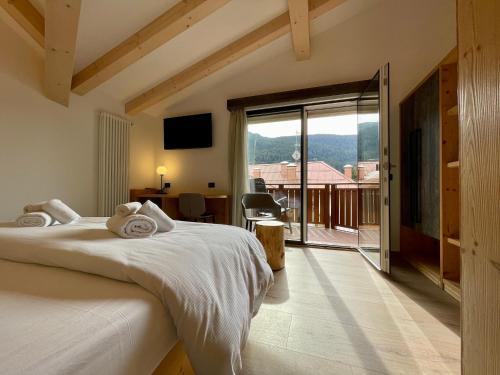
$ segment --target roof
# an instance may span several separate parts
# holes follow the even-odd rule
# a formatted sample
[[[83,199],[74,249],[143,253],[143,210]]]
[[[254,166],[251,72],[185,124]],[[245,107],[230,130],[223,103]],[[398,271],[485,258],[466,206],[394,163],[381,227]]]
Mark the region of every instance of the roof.
[[[270,185],[285,184],[300,184],[300,172],[301,168],[300,164],[296,165],[295,163],[282,162],[280,163],[260,164],[250,165],[249,170],[250,177],[262,177],[266,183]],[[354,181],[343,174],[323,161],[310,161],[308,164],[308,185],[321,184],[329,184],[354,183]],[[260,175],[257,173],[260,169]]]

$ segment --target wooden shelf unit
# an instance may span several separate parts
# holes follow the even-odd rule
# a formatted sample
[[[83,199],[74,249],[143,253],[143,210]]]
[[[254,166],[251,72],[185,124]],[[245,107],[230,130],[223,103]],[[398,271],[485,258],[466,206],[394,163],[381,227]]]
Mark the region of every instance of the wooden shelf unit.
[[[450,116],[458,116],[458,105],[454,105],[454,106],[447,110],[447,115]]]
[[[411,256],[407,256],[406,259],[411,265],[423,274],[438,286],[442,287],[442,281],[440,271],[439,257],[424,253],[418,253]]]
[[[444,290],[460,301],[460,246],[459,233],[460,225],[459,221],[460,209],[459,182],[459,149],[458,102],[457,94],[458,72],[456,61],[447,61],[446,64],[441,64],[439,68],[440,74],[440,189],[440,269]]]
[[[418,270],[456,299],[460,301],[460,265],[459,214],[460,210],[459,189],[460,162],[459,157],[459,125],[457,89],[458,75],[457,67],[458,55],[456,47],[437,66],[400,104],[401,123],[401,201],[401,254]],[[426,180],[414,180],[415,173],[420,173],[419,179],[424,174],[423,164],[427,170]],[[427,171],[433,168],[439,169],[437,174],[430,179]],[[433,215],[433,210],[437,205],[439,199],[439,214]],[[440,222],[431,221],[438,216]],[[432,184],[439,179],[439,186]],[[416,201],[412,198],[417,194]],[[417,157],[412,157],[417,152]]]
[[[447,240],[448,243],[457,247],[460,248],[460,240],[457,238],[452,237],[448,237]]]
[[[460,282],[458,281],[451,280],[447,279],[443,279],[443,289],[458,301],[461,301],[461,295]]]

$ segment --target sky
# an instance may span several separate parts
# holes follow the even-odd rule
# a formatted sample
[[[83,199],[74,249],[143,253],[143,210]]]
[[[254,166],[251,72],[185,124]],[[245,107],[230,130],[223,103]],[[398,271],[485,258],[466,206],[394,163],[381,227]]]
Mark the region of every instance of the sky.
[[[308,134],[326,134],[349,135],[357,134],[357,123],[358,119],[356,114],[351,114],[347,115],[341,115],[325,117],[312,118],[308,119]],[[290,136],[300,134],[301,130],[301,120],[292,120],[250,124],[248,127],[249,132],[256,133],[264,137],[273,138],[284,136]],[[370,115],[363,115],[362,121],[378,121],[378,114],[372,114]]]

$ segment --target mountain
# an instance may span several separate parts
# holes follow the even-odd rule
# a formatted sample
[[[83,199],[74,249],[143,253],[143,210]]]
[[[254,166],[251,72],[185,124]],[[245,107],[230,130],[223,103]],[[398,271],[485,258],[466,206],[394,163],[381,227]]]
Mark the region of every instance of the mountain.
[[[379,156],[379,135],[378,122],[367,122],[359,124],[358,129],[358,133],[359,137],[358,142],[358,146],[361,152],[359,152],[359,161],[378,160]]]
[[[321,160],[340,171],[343,171],[343,165],[350,164],[356,167],[357,161],[358,135],[350,135],[314,134],[308,137],[308,154],[309,161]],[[293,161],[292,155],[295,149],[296,136],[290,136],[269,138],[253,133],[249,129],[249,135],[248,139],[249,151],[248,157],[251,164],[276,163],[283,161]],[[378,124],[373,122],[368,123],[364,123],[360,125],[359,142],[362,145],[361,160],[378,159]]]

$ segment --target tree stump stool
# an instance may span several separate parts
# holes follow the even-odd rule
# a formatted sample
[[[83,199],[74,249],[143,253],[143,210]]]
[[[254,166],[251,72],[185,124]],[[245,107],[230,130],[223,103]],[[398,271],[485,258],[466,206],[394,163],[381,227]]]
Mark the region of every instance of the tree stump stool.
[[[284,228],[284,224],[279,221],[260,221],[256,223],[256,236],[262,244],[266,252],[267,257],[267,261],[273,271],[277,271],[285,267],[285,262]]]

